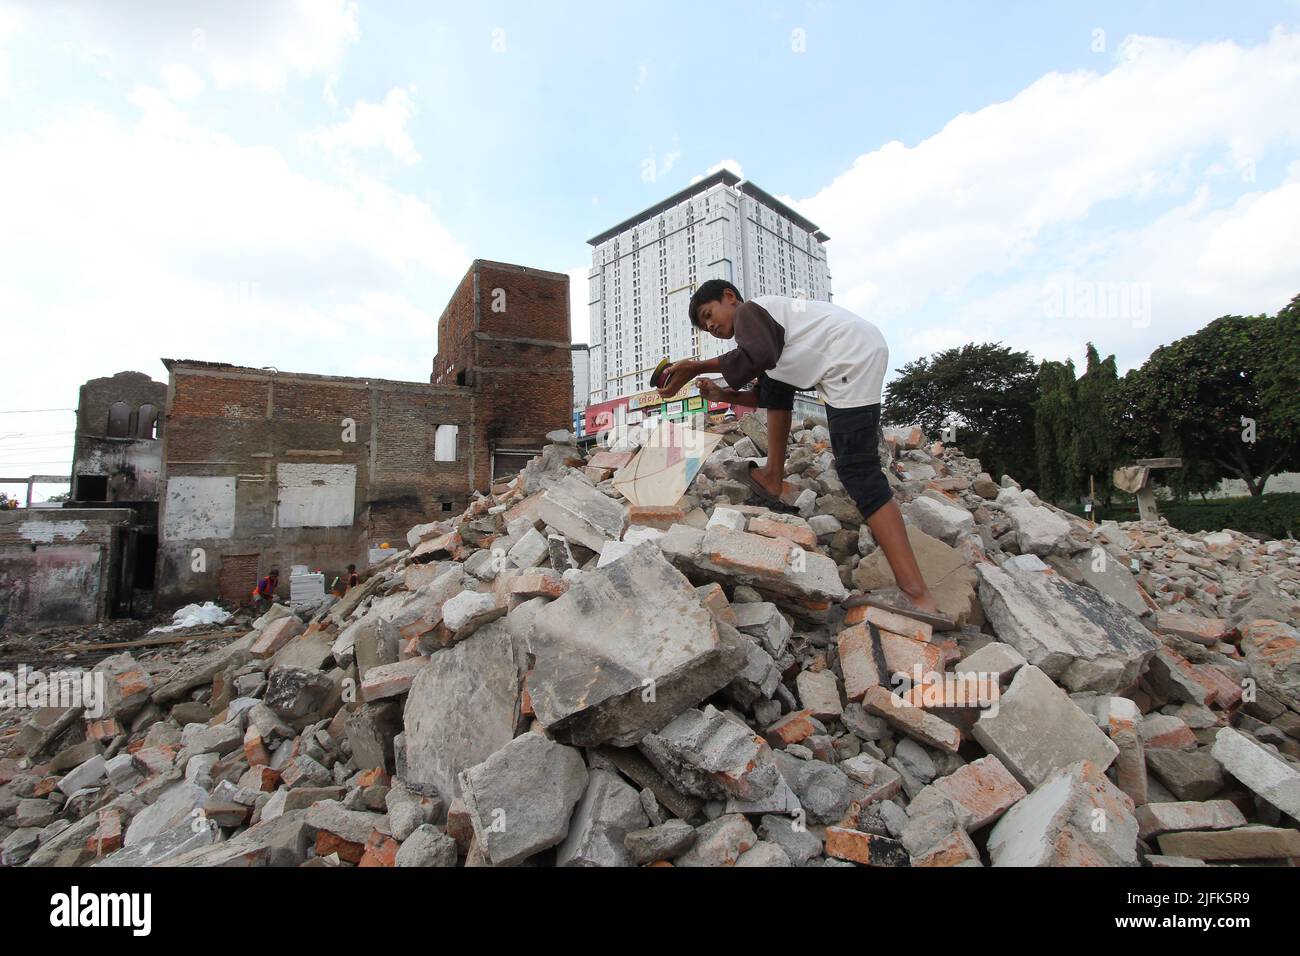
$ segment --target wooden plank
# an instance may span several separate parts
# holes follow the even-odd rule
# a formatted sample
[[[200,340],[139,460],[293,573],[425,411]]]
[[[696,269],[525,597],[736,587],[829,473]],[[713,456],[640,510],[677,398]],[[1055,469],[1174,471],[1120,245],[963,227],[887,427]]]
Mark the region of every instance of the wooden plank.
[[[1181,458],[1173,457],[1163,458],[1139,459],[1134,462],[1140,466],[1144,466],[1150,468],[1177,468],[1183,465]]]
[[[102,650],[114,650],[185,643],[189,641],[241,637],[247,634],[247,630],[240,633],[241,628],[232,628],[214,632],[203,632],[191,635],[169,635],[126,642],[90,644],[73,644],[50,648],[47,653],[68,651],[77,652],[86,652]]]

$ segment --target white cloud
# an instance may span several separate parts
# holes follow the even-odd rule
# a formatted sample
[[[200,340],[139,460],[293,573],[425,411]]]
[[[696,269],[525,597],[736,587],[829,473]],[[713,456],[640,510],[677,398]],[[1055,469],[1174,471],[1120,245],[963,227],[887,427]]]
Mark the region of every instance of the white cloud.
[[[696,175],[691,178],[690,183],[693,184],[725,168],[732,172],[739,177],[744,178],[744,174],[741,166],[739,162],[733,159],[725,159],[720,162],[709,167],[704,175]]]
[[[1082,356],[1084,340],[1092,336],[1100,349],[1138,363],[1157,345],[1188,333],[1223,312],[1275,311],[1298,290],[1293,264],[1300,259],[1295,178],[1273,189],[1243,181],[1243,173],[1300,143],[1300,36],[1277,29],[1266,42],[1244,48],[1228,41],[1190,47],[1158,38],[1129,38],[1108,72],[1048,73],[1008,101],[955,117],[939,132],[912,147],[893,141],[861,157],[818,194],[793,204],[834,237],[829,247],[836,300],[879,321],[895,345],[894,367],[939,343],[954,344],[957,331],[1042,349],[1035,357]],[[1148,321],[1045,322],[1044,285],[1063,273],[1096,287],[1115,282],[1144,283],[1152,295]]]
[[[176,100],[188,100],[199,94],[205,87],[203,80],[192,70],[183,64],[174,62],[165,65],[162,69],[162,76],[168,96]]]
[[[97,62],[108,72],[149,64],[159,68],[182,60],[198,73],[207,77],[217,89],[246,88],[265,91],[282,89],[291,79],[336,74],[349,48],[360,38],[357,4],[351,0],[226,0],[200,8],[167,0],[134,0],[129,4],[80,1],[38,6],[48,32],[67,48]]]
[[[293,169],[279,152],[196,127],[161,90],[142,88],[130,98],[139,115],[132,123],[90,108],[69,112],[47,126],[22,133],[0,133],[0,207],[5,209],[6,228],[0,231],[0,308],[6,316],[7,347],[34,360],[10,366],[0,389],[0,408],[63,407],[75,403],[79,383],[131,367],[165,379],[158,357],[195,358],[301,371],[428,380],[437,314],[471,259],[424,202],[359,173],[340,183],[313,179]]]
[[[409,89],[393,88],[386,95],[382,103],[370,103],[360,100],[348,110],[346,121],[304,134],[302,139],[306,143],[318,146],[328,153],[336,153],[345,157],[352,152],[383,148],[404,165],[413,165],[419,161],[420,156],[407,130],[407,124],[417,111],[411,95],[416,89],[412,85]]]
[[[10,38],[21,32],[24,26],[24,19],[20,10],[7,4],[0,4],[0,100],[12,100],[14,96],[10,74],[8,53],[4,46]]]

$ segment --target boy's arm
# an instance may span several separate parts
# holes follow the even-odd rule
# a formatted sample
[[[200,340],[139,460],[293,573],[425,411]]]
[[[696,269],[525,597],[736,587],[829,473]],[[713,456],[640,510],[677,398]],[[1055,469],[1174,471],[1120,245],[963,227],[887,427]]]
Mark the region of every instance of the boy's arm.
[[[758,402],[757,391],[752,389],[740,389],[724,388],[719,385],[717,380],[709,378],[701,378],[698,383],[700,394],[710,402],[723,402],[735,405],[756,406]]]

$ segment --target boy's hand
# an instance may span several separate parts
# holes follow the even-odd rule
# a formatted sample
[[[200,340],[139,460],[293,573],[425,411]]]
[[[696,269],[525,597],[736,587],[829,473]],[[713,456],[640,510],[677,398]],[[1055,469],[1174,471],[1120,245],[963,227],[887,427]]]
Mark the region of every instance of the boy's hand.
[[[687,382],[697,374],[696,363],[691,360],[682,360],[669,365],[664,371],[664,385],[658,389],[659,394],[665,399],[673,397],[684,388]]]
[[[714,402],[721,401],[722,390],[715,379],[702,377],[697,380],[697,383],[700,395],[710,402]]]

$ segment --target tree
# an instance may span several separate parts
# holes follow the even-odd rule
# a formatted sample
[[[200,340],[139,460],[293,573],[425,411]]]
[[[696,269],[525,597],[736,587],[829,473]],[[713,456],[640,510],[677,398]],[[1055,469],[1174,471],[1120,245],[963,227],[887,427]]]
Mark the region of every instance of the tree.
[[[1114,354],[1102,360],[1090,341],[1086,351],[1086,368],[1076,385],[1075,452],[1080,484],[1078,494],[1087,493],[1094,489],[1097,497],[1108,503],[1113,492],[1112,476],[1114,468],[1120,463],[1113,418],[1113,403],[1119,380]]]
[[[1028,352],[1016,352],[998,343],[983,343],[945,350],[909,363],[899,369],[899,377],[887,386],[882,420],[887,424],[919,424],[927,434],[936,437],[943,426],[954,425],[957,430],[957,443],[966,454],[979,459],[992,477],[1007,473],[1025,485],[1036,486],[1038,478],[1035,451],[1027,437],[1033,434],[1033,403],[1038,397],[1037,369]]]
[[[1117,393],[1115,427],[1138,457],[1177,455],[1185,461],[1182,471],[1171,476],[1171,484],[1181,493],[1210,490],[1223,478],[1243,479],[1251,495],[1260,495],[1270,475],[1300,466],[1300,399],[1297,395],[1297,364],[1300,360],[1300,295],[1276,316],[1223,316],[1196,332],[1154,351],[1143,366],[1124,376]]]
[[[1039,398],[1034,404],[1034,430],[1038,480],[1037,491],[1045,499],[1056,501],[1076,495],[1079,484],[1079,469],[1076,454],[1076,421],[1077,411],[1075,369],[1072,361],[1062,363],[1044,360],[1040,365],[1038,375]]]

